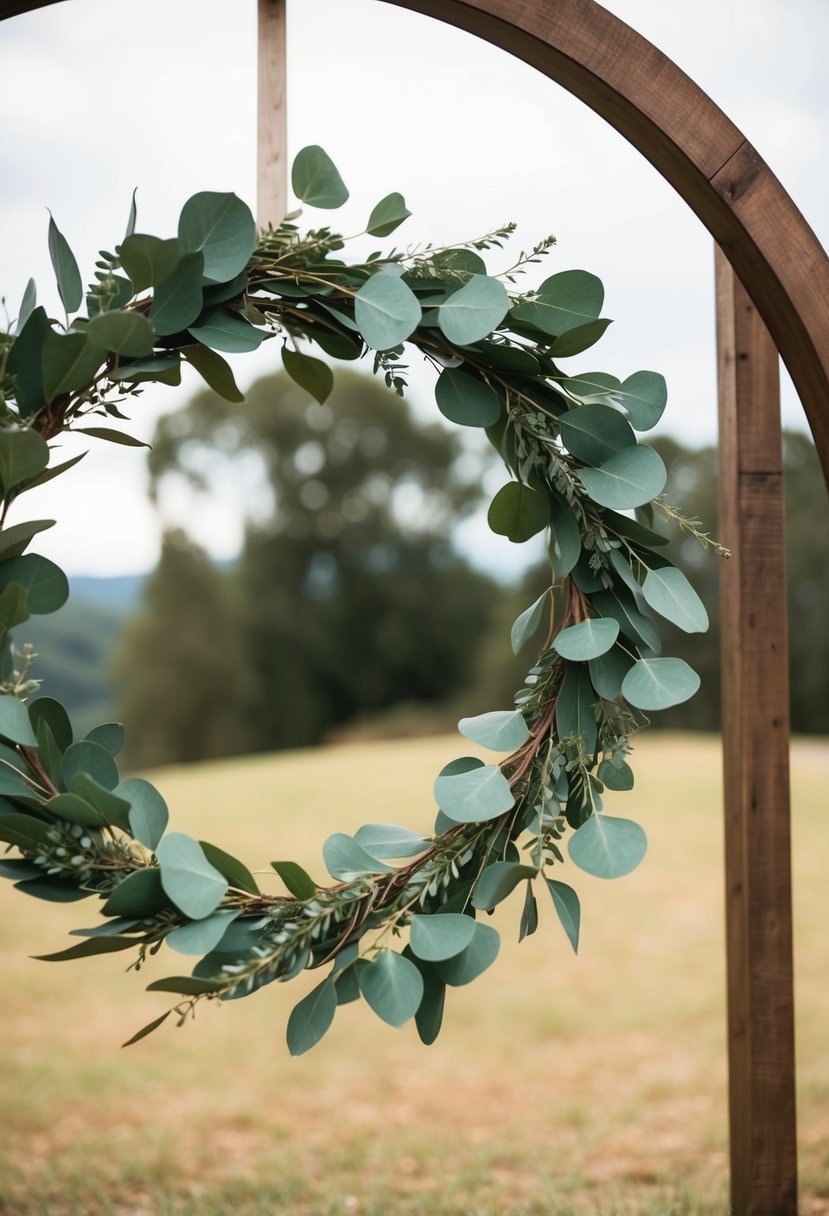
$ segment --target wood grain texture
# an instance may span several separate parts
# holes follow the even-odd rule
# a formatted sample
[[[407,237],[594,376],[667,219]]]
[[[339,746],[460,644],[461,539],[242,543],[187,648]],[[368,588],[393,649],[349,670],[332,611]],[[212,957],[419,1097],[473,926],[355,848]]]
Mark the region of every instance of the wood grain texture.
[[[257,147],[257,223],[260,228],[277,227],[287,213],[288,182],[286,81],[287,63],[286,36],[286,0],[258,0],[258,124]]]
[[[797,1216],[797,1191],[789,783],[789,699],[778,356],[764,323],[722,252],[717,250],[717,299],[720,430],[720,538],[734,553],[721,572],[722,677],[726,879],[726,920],[732,1209],[737,1216]]]

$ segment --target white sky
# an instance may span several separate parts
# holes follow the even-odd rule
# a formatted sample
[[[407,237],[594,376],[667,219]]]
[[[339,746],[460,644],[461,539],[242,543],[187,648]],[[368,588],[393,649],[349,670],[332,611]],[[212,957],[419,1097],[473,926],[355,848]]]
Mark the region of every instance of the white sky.
[[[607,289],[605,313],[617,320],[595,351],[567,363],[573,369],[599,368],[624,376],[640,368],[660,369],[668,378],[671,399],[662,429],[695,443],[716,437],[712,250],[710,237],[676,194],[620,136],[569,94],[518,61],[466,34],[376,0],[289,0],[289,134],[291,155],[310,142],[327,148],[353,192],[342,221],[347,231],[360,230],[373,203],[390,190],[402,190],[414,215],[397,238],[443,242],[475,236],[508,219],[518,220],[523,247],[552,231],[559,240],[544,273],[580,266],[601,276]],[[255,194],[255,0],[74,0],[0,23],[0,104],[3,116],[3,179],[0,191],[0,289],[12,314],[31,274],[48,304],[56,299],[46,248],[47,206],[73,246],[87,280],[98,247],[113,247],[123,232],[132,188],[139,187],[139,230],[173,236],[180,206],[197,189],[233,190],[252,204]],[[829,241],[829,92],[825,64],[829,35],[829,2],[815,0],[606,0],[605,5],[661,47],[715,99],[769,162],[825,244]],[[25,499],[25,517],[56,515],[61,523],[37,545],[71,572],[111,574],[149,569],[158,555],[159,520],[144,498],[143,459],[137,452],[100,444],[73,473]],[[232,496],[186,508],[191,531],[219,557],[232,554],[241,534]],[[516,548],[490,535],[480,520],[462,529],[467,547],[488,564],[516,568]],[[157,415],[174,407],[195,383],[154,392],[143,397],[132,430],[149,439]],[[242,387],[274,364],[267,342],[259,353],[236,361]],[[794,392],[786,385],[783,414],[787,425],[805,425]],[[419,377],[413,399],[424,414],[434,410],[428,381]]]

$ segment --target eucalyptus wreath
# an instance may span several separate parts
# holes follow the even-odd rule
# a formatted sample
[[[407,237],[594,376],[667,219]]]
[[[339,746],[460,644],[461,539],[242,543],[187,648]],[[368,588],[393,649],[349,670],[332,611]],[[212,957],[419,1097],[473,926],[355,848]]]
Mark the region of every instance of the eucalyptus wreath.
[[[135,1043],[174,1013],[180,1025],[204,1000],[239,998],[313,968],[325,976],[290,1014],[286,1034],[292,1055],[309,1050],[329,1028],[339,1006],[363,997],[382,1020],[396,1027],[414,1017],[422,1042],[432,1043],[441,1027],[446,988],[467,984],[494,963],[499,933],[478,916],[520,891],[520,939],[538,928],[537,888],[545,889],[574,951],[579,946],[580,906],[577,892],[559,877],[566,863],[607,879],[630,872],[648,847],[642,826],[604,811],[604,792],[632,789],[631,740],[650,714],[690,698],[700,681],[683,659],[660,657],[659,616],[692,633],[707,629],[707,611],[682,573],[663,556],[667,538],[652,527],[656,511],[707,545],[717,543],[664,499],[666,472],[658,453],[637,438],[657,423],[667,402],[664,378],[649,370],[620,379],[603,372],[568,374],[559,362],[590,349],[607,328],[601,281],[581,269],[555,273],[534,290],[516,291],[517,276],[549,254],[554,238],[542,241],[499,275],[490,275],[481,254],[504,245],[512,224],[459,246],[379,250],[352,264],[339,257],[347,241],[327,226],[300,232],[296,213],[260,232],[247,206],[233,194],[203,192],[187,200],[170,240],[137,232],[134,195],[126,234],[114,252],[102,251],[87,291],[67,241],[50,218],[49,249],[65,318],[50,318],[29,281],[16,321],[0,333],[0,838],[8,845],[0,870],[24,894],[56,902],[95,899],[100,923],[72,931],[78,942],[45,958],[58,961],[132,950],[134,971],[164,946],[197,960],[190,973],[155,980],[148,989],[176,996],[174,1005],[128,1040]],[[7,521],[22,494],[68,471],[81,457],[54,463],[50,442],[70,429],[101,441],[143,446],[116,424],[147,382],[179,385],[182,362],[190,363],[212,389],[234,403],[243,400],[223,353],[245,353],[276,337],[287,374],[321,404],[332,390],[333,370],[309,346],[338,361],[368,356],[391,389],[405,391],[407,347],[435,367],[437,407],[454,424],[483,428],[510,473],[487,513],[491,529],[517,543],[548,530],[551,585],[513,623],[510,640],[516,654],[537,634],[542,643],[512,707],[460,720],[460,735],[504,757],[492,764],[463,755],[443,768],[433,787],[438,810],[433,835],[377,822],[328,838],[321,852],[332,882],[321,885],[292,860],[270,863],[285,891],[264,893],[247,866],[214,845],[168,829],[168,810],[160,793],[143,777],[120,778],[116,761],[126,735],[120,724],[103,724],[78,741],[63,705],[37,693],[32,646],[15,647],[10,634],[32,614],[56,612],[68,597],[67,577],[53,562],[25,550],[52,520]],[[300,152],[291,170],[294,193],[307,206],[335,210],[349,194],[327,153],[315,145]],[[410,214],[399,192],[374,206],[361,237],[388,238]]]

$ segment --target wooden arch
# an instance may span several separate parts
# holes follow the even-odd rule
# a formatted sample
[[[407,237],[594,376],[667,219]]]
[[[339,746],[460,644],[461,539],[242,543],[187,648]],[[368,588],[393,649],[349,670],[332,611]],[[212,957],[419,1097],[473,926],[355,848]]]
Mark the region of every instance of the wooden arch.
[[[829,476],[829,259],[790,197],[747,139],[703,91],[657,48],[593,0],[385,0],[468,31],[519,58],[573,93],[625,136],[677,190],[714,237],[717,247],[717,311],[720,395],[721,537],[735,553],[723,576],[723,678],[732,1205],[739,1216],[797,1216],[788,783],[788,691],[777,351],[782,355],[803,404],[827,480]],[[58,0],[0,0],[0,20],[51,4]],[[285,0],[259,0],[261,28],[275,30]],[[273,64],[275,57],[260,50],[260,64]]]

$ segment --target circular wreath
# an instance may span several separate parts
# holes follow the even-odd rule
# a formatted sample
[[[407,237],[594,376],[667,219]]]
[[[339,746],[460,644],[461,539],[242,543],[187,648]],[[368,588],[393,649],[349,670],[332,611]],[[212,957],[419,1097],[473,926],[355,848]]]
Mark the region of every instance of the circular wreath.
[[[680,703],[695,693],[700,679],[682,659],[659,657],[659,615],[690,632],[707,629],[707,611],[681,572],[660,552],[668,540],[651,528],[655,508],[706,545],[714,542],[661,496],[667,475],[659,454],[636,437],[656,425],[667,400],[662,376],[643,370],[622,380],[603,372],[568,375],[558,363],[591,347],[606,330],[601,281],[581,269],[556,273],[533,291],[515,292],[517,275],[549,253],[549,237],[499,275],[490,277],[480,253],[503,244],[512,225],[460,246],[375,252],[353,265],[338,257],[346,241],[327,227],[300,233],[294,216],[260,233],[247,206],[234,195],[205,192],[188,199],[172,240],[137,233],[134,198],[126,235],[114,253],[103,251],[87,293],[68,243],[50,218],[49,249],[66,318],[50,318],[29,282],[14,326],[0,336],[0,639],[0,839],[9,844],[0,869],[23,893],[58,902],[97,897],[102,919],[51,961],[134,949],[133,970],[163,945],[198,959],[191,974],[155,980],[148,988],[176,995],[176,1003],[128,1041],[135,1043],[175,1012],[180,1025],[202,1000],[238,998],[309,968],[328,972],[290,1015],[286,1034],[291,1054],[303,1053],[323,1037],[339,1005],[363,997],[384,1022],[397,1026],[414,1017],[421,1040],[431,1044],[440,1030],[446,987],[467,984],[491,965],[500,949],[497,930],[476,918],[521,889],[520,939],[538,927],[535,880],[542,879],[573,949],[578,947],[580,908],[577,892],[558,878],[568,853],[574,866],[608,879],[632,871],[647,850],[641,826],[603,811],[603,792],[632,789],[631,740],[650,712]],[[417,349],[438,372],[435,394],[439,410],[455,424],[484,428],[512,476],[489,506],[489,526],[516,543],[549,529],[550,587],[515,620],[510,637],[516,653],[543,627],[542,644],[513,707],[460,720],[461,735],[506,757],[495,764],[460,756],[435,779],[437,818],[432,836],[377,822],[328,838],[322,851],[332,884],[320,885],[293,861],[271,863],[288,894],[263,893],[246,865],[213,845],[167,829],[169,812],[158,791],[143,778],[120,779],[116,761],[125,737],[122,725],[103,724],[77,742],[63,705],[35,694],[31,646],[15,651],[10,633],[33,613],[55,612],[69,595],[66,577],[51,561],[24,551],[51,520],[6,523],[10,508],[24,492],[68,470],[79,458],[51,465],[49,440],[70,429],[98,439],[143,446],[107,424],[146,382],[180,383],[182,360],[192,365],[212,389],[230,401],[243,400],[222,352],[250,352],[276,335],[286,373],[320,403],[334,384],[329,364],[307,353],[309,343],[339,361],[372,355],[374,371],[400,394],[405,386],[404,346]],[[296,197],[316,208],[338,208],[349,197],[341,177],[321,147],[300,151],[291,174]],[[364,233],[385,239],[410,215],[401,194],[391,193],[373,208]]]

